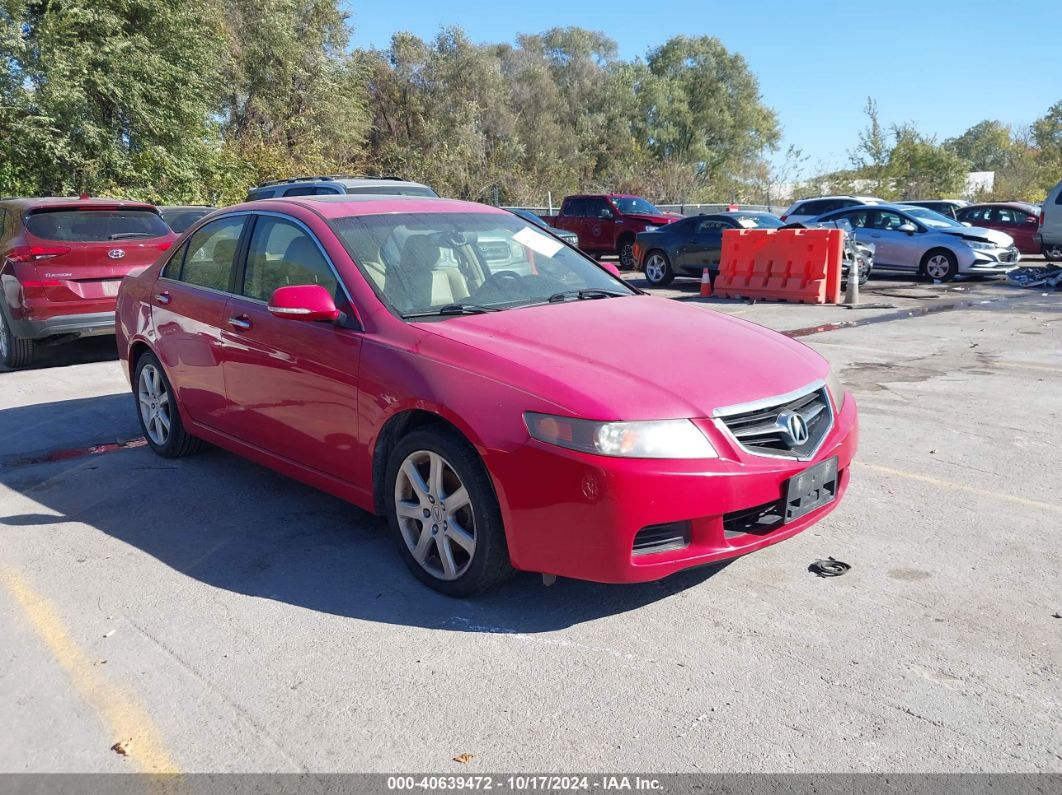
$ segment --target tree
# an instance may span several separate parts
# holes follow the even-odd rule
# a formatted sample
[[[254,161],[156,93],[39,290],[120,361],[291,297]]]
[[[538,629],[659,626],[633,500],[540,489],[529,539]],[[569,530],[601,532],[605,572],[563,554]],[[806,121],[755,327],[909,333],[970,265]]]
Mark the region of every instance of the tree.
[[[944,141],[944,147],[968,163],[971,171],[1001,171],[1009,166],[1012,150],[1011,129],[1000,121],[985,120],[966,130],[961,136]]]
[[[887,173],[890,181],[890,193],[901,199],[931,198],[961,195],[965,188],[967,170],[967,162],[947,148],[936,143],[934,139],[921,134],[910,124],[893,126],[892,133],[895,142],[888,155]]]
[[[867,186],[865,190],[888,199],[892,189],[889,174],[889,147],[885,132],[879,120],[876,101],[868,97],[864,110],[868,120],[867,127],[858,134],[858,146],[850,152],[850,160],[859,177],[866,181]]]

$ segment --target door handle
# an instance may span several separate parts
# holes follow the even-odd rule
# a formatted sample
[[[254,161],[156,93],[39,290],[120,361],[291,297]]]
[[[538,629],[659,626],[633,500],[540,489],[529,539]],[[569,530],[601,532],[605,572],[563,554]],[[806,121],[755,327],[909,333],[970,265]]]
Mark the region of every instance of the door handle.
[[[252,326],[251,321],[244,316],[240,316],[236,317],[232,317],[227,320],[228,323],[235,328],[242,330],[249,330]]]
[[[168,291],[163,291],[154,295],[155,299],[159,304],[169,304],[171,301],[171,297]]]

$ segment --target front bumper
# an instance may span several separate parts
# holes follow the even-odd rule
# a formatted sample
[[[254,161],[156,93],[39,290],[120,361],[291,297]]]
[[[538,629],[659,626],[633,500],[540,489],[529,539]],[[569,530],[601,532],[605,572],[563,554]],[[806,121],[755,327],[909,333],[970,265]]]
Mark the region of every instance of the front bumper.
[[[740,556],[789,538],[817,522],[837,506],[848,485],[850,465],[858,445],[857,410],[854,398],[849,393],[829,435],[812,461],[802,461],[753,455],[732,444],[713,441],[721,458],[707,461],[613,459],[583,454],[531,441],[511,453],[493,453],[488,461],[502,506],[511,560],[517,569],[609,583],[630,583],[656,580],[685,569]],[[838,489],[835,501],[768,532],[735,533],[724,530],[724,517],[783,499],[789,478],[833,456],[838,458]],[[633,552],[635,536],[644,528],[671,523],[689,523],[689,543],[681,548],[643,554]]]
[[[1008,249],[984,250],[974,250],[972,262],[965,267],[960,267],[960,273],[977,274],[1004,274],[1018,266],[1021,256],[1016,246]]]
[[[78,314],[54,315],[49,317],[12,319],[10,323],[12,331],[15,335],[24,339],[41,339],[54,336],[73,334],[80,337],[115,334],[115,311]]]

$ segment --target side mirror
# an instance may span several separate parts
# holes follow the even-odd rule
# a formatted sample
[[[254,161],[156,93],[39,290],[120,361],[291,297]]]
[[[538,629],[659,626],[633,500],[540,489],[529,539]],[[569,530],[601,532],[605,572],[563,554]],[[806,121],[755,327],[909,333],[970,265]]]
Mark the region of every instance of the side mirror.
[[[961,221],[962,225],[966,227],[971,227],[974,225],[970,222],[966,221]]]
[[[606,270],[618,278],[622,278],[621,273],[618,267],[613,262],[607,261],[599,261],[599,264]]]
[[[911,223],[903,223],[896,229],[909,235],[913,235],[917,231],[917,227]]]
[[[599,213],[599,218],[607,220],[610,220],[614,218],[614,214],[612,210],[607,208],[602,208]]]
[[[274,316],[284,319],[307,321],[335,321],[340,315],[331,293],[320,285],[296,285],[280,287],[273,292],[268,304],[268,309]]]

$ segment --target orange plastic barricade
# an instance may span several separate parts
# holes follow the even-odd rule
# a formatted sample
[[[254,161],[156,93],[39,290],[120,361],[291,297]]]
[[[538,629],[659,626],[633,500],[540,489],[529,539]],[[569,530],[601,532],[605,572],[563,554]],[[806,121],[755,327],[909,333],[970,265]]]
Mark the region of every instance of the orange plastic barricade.
[[[807,303],[840,303],[840,296],[843,232],[835,229],[748,229],[744,230],[724,230],[719,274],[714,287],[715,296],[727,298],[768,299]]]

